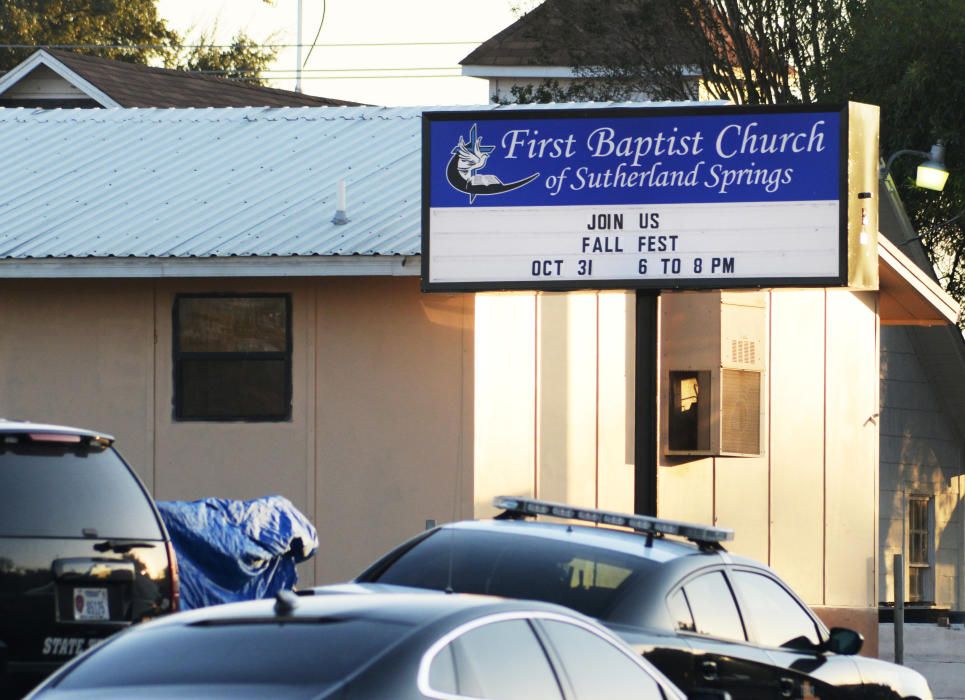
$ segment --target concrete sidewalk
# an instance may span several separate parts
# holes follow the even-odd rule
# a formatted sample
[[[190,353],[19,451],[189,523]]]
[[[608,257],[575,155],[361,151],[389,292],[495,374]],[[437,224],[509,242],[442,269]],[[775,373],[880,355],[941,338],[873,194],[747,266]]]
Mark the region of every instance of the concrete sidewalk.
[[[906,623],[904,627],[904,665],[917,670],[925,676],[936,700],[965,700],[965,628],[959,624],[947,629],[934,624]],[[879,659],[894,661],[894,624],[879,624]]]

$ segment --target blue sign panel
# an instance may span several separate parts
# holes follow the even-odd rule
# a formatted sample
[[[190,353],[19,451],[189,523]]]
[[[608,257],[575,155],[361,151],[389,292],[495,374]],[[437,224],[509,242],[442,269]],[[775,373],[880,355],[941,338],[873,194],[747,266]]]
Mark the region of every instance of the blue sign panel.
[[[423,142],[424,224],[424,284],[426,288],[571,288],[591,286],[656,286],[664,282],[652,273],[643,280],[640,261],[616,260],[628,244],[643,245],[628,238],[586,243],[586,231],[626,231],[632,219],[635,231],[665,226],[658,234],[670,236],[694,256],[718,252],[708,220],[721,222],[727,249],[752,245],[753,235],[742,243],[731,236],[744,220],[766,221],[769,228],[781,228],[782,216],[804,217],[805,229],[824,228],[819,245],[804,244],[810,263],[797,272],[785,265],[775,276],[786,283],[812,280],[840,282],[842,263],[840,201],[845,181],[846,111],[841,109],[747,109],[718,107],[687,109],[504,110],[469,113],[438,112],[425,114]],[[559,273],[536,281],[526,278],[525,265],[515,270],[513,257],[542,259],[544,251]],[[768,278],[766,259],[746,256],[743,275],[732,265],[738,285]],[[586,270],[594,252],[609,254],[609,261],[596,265],[595,283],[578,274],[579,259]],[[702,263],[682,262],[680,277],[667,286],[681,286],[687,264],[700,266],[704,287],[714,283]],[[435,259],[431,255],[436,236],[447,239]],[[796,253],[794,247],[771,250],[777,256]],[[762,242],[763,249],[774,249],[776,237]],[[559,236],[569,236],[573,244],[563,243]],[[781,209],[783,202],[802,206]],[[547,216],[555,222],[548,230]]]

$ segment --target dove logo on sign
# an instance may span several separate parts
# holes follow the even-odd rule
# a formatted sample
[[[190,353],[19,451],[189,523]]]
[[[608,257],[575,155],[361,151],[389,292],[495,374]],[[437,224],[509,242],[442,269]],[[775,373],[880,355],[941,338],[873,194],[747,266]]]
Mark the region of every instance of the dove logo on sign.
[[[468,195],[471,205],[477,196],[486,195],[498,195],[521,187],[531,182],[539,176],[538,172],[527,177],[510,183],[503,183],[496,175],[478,174],[485,166],[496,146],[482,144],[482,137],[477,135],[477,124],[470,129],[468,143],[461,134],[457,144],[451,151],[452,157],[448,162],[446,176],[449,183],[455,189]]]

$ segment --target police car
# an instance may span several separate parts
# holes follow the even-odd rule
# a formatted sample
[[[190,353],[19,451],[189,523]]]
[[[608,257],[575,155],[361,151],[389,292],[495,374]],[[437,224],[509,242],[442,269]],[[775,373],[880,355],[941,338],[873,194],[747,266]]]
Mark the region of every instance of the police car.
[[[843,628],[827,629],[802,600],[770,568],[755,561],[727,553],[723,543],[733,538],[731,530],[516,497],[499,497],[493,502],[503,512],[493,520],[455,522],[425,531],[382,557],[354,580],[365,587],[400,586],[540,600],[564,605],[598,620],[618,633],[687,693],[710,690],[731,693],[734,698],[915,698],[929,700],[932,696],[925,679],[914,670],[858,655],[863,641],[859,633]],[[567,522],[543,521],[548,515]]]

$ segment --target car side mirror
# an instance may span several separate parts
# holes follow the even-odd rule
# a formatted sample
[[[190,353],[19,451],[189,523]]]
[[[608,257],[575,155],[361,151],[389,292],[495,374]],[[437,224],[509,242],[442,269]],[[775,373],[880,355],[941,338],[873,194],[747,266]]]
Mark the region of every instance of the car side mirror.
[[[842,655],[855,655],[859,653],[863,645],[863,636],[856,631],[847,628],[835,627],[830,630],[830,634],[828,639],[824,646],[826,651]]]

